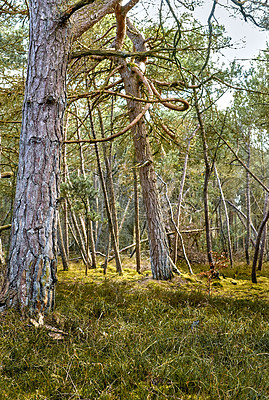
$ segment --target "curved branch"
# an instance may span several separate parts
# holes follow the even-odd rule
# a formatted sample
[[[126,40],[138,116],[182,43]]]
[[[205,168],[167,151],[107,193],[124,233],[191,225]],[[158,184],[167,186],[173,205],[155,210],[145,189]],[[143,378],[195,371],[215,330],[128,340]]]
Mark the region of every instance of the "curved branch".
[[[166,100],[169,100],[167,99],[162,99],[161,95],[160,94],[157,90],[152,82],[149,82],[153,92],[164,106],[170,109],[172,109],[178,111],[184,111],[188,109],[189,108],[189,104],[186,100],[181,98],[179,99],[176,100],[184,105],[181,106],[178,106],[173,104]]]
[[[104,142],[108,141],[113,140],[118,137],[122,135],[128,131],[135,125],[138,123],[148,110],[150,106],[149,102],[142,111],[137,116],[133,121],[120,131],[117,133],[106,138],[95,139],[75,140],[67,140],[63,142],[66,143],[93,143]]]

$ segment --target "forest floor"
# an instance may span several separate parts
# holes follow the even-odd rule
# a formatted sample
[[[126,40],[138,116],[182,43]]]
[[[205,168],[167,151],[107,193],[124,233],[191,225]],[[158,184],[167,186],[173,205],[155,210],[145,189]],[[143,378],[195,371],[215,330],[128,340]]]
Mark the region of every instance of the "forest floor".
[[[22,319],[14,310],[0,315],[0,399],[19,400],[95,400],[151,400],[155,399],[206,400],[263,400],[269,398],[269,267],[265,266],[263,271],[258,273],[258,284],[251,284],[249,267],[239,262],[233,269],[221,267],[220,279],[209,280],[205,266],[195,266],[193,276],[182,266],[184,273],[168,282],[153,281],[150,271],[146,270],[139,276],[130,264],[130,260],[125,258],[123,276],[118,276],[113,265],[109,266],[107,275],[102,274],[104,269],[90,270],[85,278],[84,267],[79,263],[73,263],[68,272],[59,271],[55,311],[46,317],[43,325],[34,321]]]

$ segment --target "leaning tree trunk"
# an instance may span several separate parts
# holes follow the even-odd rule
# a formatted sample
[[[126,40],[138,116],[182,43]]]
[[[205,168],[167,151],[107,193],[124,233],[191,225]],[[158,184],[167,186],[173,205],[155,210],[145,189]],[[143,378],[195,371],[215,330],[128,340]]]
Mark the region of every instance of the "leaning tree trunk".
[[[65,80],[69,50],[71,42],[71,32],[69,23],[59,25],[58,15],[57,0],[37,0],[29,3],[30,13],[30,38],[27,80],[23,110],[18,171],[11,237],[8,269],[5,283],[0,298],[1,303],[7,306],[18,304],[22,310],[27,309],[41,312],[53,309],[56,278],[57,248],[57,205],[60,170],[60,163],[62,136],[62,122],[66,99]]]

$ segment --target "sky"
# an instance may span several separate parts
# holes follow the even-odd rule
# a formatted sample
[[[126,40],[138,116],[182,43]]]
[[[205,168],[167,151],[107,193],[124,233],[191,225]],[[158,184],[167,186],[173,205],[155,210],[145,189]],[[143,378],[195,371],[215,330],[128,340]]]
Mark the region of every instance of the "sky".
[[[218,0],[214,15],[216,20],[211,21],[225,26],[227,36],[231,37],[233,46],[231,48],[223,49],[222,52],[221,62],[227,64],[231,63],[234,59],[238,60],[246,69],[250,66],[250,60],[258,55],[260,51],[266,49],[266,42],[269,43],[269,32],[263,31],[253,24],[251,21],[245,22],[240,14],[231,13],[231,9],[229,12],[225,6],[231,5],[231,0]],[[160,0],[141,0],[136,9],[137,15],[140,19],[145,12],[141,3],[146,7],[146,14],[147,14],[154,19],[158,20],[158,11],[160,3]],[[214,0],[204,0],[204,3],[202,7],[195,6],[194,17],[204,25],[207,25],[207,20],[210,14]],[[232,94],[230,90],[219,100],[218,104],[222,109],[228,106],[232,100]],[[188,11],[183,7],[177,8],[177,14]],[[172,2],[176,2],[178,0],[169,0]],[[128,0],[124,0],[124,4],[128,2]]]
[[[228,35],[231,37],[234,44],[234,49],[227,49],[223,52],[228,61],[232,61],[234,59],[247,59],[252,58],[258,55],[259,51],[266,48],[266,41],[269,42],[269,32],[263,31],[250,22],[251,21],[246,22],[238,15],[231,15],[228,10],[221,6],[230,2],[226,0],[221,0],[217,6],[215,12],[215,16],[217,21],[220,25],[224,25]],[[195,17],[200,20],[203,24],[207,25],[207,20],[211,10],[212,4],[212,0],[206,0],[204,5],[201,7],[197,7],[194,13]]]
[[[226,63],[231,63],[234,59],[238,60],[246,69],[250,66],[250,60],[258,55],[260,51],[266,49],[266,45],[269,41],[269,32],[263,31],[249,21],[245,22],[239,15],[231,15],[228,10],[221,6],[230,2],[226,0],[220,0],[217,6],[214,14],[217,22],[221,25],[224,25],[228,36],[232,37],[233,48],[229,49],[224,49],[222,52],[223,56],[221,60]],[[195,17],[200,20],[203,24],[207,25],[207,20],[211,10],[212,4],[212,0],[206,0],[203,6],[196,9],[194,13]],[[232,103],[233,97],[232,91],[227,91],[217,103],[220,108],[226,108]]]

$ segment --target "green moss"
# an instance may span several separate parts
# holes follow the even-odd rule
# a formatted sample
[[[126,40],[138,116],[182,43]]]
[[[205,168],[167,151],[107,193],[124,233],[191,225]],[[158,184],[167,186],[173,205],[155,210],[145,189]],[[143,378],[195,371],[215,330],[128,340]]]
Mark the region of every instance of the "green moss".
[[[148,399],[239,400],[267,399],[269,394],[268,357],[269,347],[268,321],[269,313],[267,291],[269,278],[261,276],[258,285],[254,285],[248,280],[229,277],[209,282],[207,277],[184,275],[169,282],[157,282],[152,280],[148,272],[140,276],[129,265],[121,277],[116,274],[113,264],[109,266],[107,276],[103,275],[102,269],[90,270],[86,278],[82,264],[74,263],[68,272],[59,272],[55,312],[46,317],[46,323],[68,333],[58,340],[45,328],[36,328],[26,321],[20,319],[20,315],[11,310],[4,315],[0,315],[0,398],[13,400],[118,399],[125,400]]]

